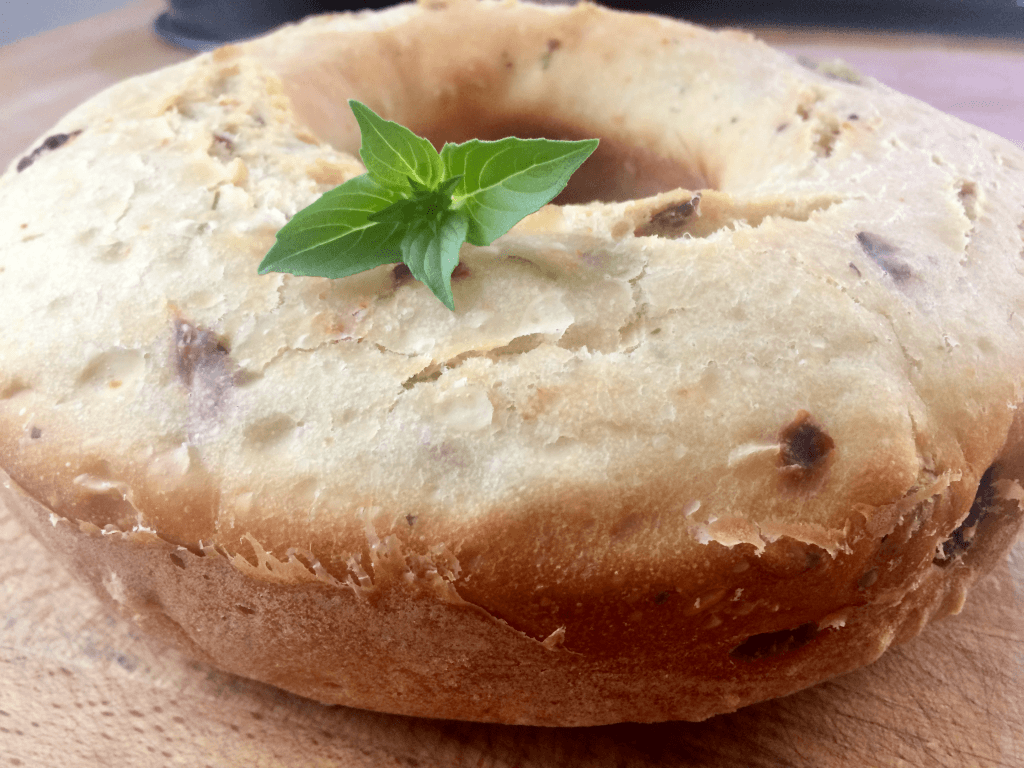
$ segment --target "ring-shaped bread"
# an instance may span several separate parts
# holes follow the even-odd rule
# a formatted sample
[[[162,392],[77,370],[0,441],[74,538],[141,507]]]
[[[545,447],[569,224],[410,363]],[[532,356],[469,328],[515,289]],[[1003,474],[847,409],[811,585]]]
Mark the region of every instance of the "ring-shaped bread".
[[[1006,552],[1020,526],[1024,297],[1024,155],[1010,144],[839,66],[804,66],[743,34],[597,8],[452,1],[317,18],[119,85],[74,110],[0,179],[0,497],[72,568],[136,622],[217,666],[326,702],[432,717],[556,725],[701,718],[795,690],[862,665],[963,604],[968,587]],[[362,172],[350,97],[438,142],[511,135],[601,139],[601,147],[560,198],[487,248],[463,246],[452,313],[400,268],[385,267],[342,280],[257,274],[257,266],[287,219],[331,187]]]

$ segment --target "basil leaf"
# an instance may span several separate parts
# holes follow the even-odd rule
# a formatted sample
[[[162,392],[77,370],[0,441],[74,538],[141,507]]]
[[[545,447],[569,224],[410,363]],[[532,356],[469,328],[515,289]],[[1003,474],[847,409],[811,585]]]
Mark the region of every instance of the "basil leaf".
[[[423,189],[417,192],[413,198],[399,200],[386,208],[369,216],[371,221],[388,222],[407,225],[421,219],[436,217],[451,207],[452,201],[452,190],[460,183],[462,176],[445,181],[436,191]]]
[[[438,216],[417,221],[407,228],[401,242],[403,260],[409,267],[414,277],[427,285],[438,299],[447,307],[454,312],[454,300],[451,287],[451,275],[458,263],[460,247],[465,242],[469,219],[463,211],[447,210]]]
[[[277,241],[260,264],[258,271],[261,275],[270,272],[285,272],[298,275],[340,278],[384,264],[402,262],[400,243],[404,231],[397,223],[371,221],[369,216],[390,206],[399,198],[399,194],[382,186],[365,174],[354,178],[326,193],[314,203],[294,216],[277,234]]]
[[[420,183],[411,177],[408,177],[408,181],[411,189],[414,194],[429,192],[431,191],[430,187]]]
[[[350,100],[349,104],[359,125],[362,136],[360,156],[371,177],[380,184],[393,189],[405,191],[417,184],[432,190],[442,178],[443,168],[437,151],[430,142],[397,123],[385,120],[358,101]]]
[[[440,154],[446,177],[463,176],[463,181],[454,192],[455,208],[465,208],[470,220],[466,241],[483,247],[504,234],[527,215],[536,211],[549,202],[566,186],[569,178],[598,146],[598,140],[572,141],[510,138],[492,142],[473,140],[460,144],[445,144]]]
[[[494,142],[473,140],[460,145],[446,144],[439,155],[430,143],[398,124],[384,120],[356,100],[349,102],[362,131],[361,156],[369,172],[343,183],[294,216],[277,234],[277,240],[259,266],[259,275],[273,271],[338,279],[385,264],[405,262],[416,279],[424,282],[447,308],[455,310],[450,277],[458,263],[461,244],[486,245],[554,198],[563,189],[569,177],[597,147],[598,140],[572,142],[510,138]]]

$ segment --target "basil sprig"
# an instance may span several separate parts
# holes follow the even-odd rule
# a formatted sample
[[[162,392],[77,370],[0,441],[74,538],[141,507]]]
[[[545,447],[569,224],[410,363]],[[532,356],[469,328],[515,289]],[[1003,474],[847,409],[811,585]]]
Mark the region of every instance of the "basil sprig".
[[[426,284],[444,305],[454,311],[451,276],[458,263],[462,243],[484,246],[508,232],[514,225],[552,200],[599,144],[597,139],[578,141],[507,138],[496,141],[471,140],[460,144],[446,143],[439,154],[428,140],[394,122],[385,120],[358,101],[348,101],[362,132],[360,155],[368,173],[353,178],[325,194],[297,214],[277,233],[277,241],[259,265],[259,273],[284,272],[296,275],[342,278],[384,264],[405,262],[414,277]]]

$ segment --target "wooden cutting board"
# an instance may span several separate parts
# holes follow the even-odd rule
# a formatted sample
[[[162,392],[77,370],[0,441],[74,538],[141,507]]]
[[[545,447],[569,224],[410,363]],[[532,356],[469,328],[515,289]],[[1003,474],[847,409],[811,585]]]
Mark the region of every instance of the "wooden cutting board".
[[[160,766],[275,768],[412,768],[591,768],[841,766],[940,766],[952,768],[1024,767],[1024,542],[976,588],[963,613],[928,628],[918,639],[892,650],[872,666],[789,697],[697,724],[623,725],[585,729],[522,728],[411,719],[322,705],[211,669],[141,637],[59,567],[8,513],[0,508],[0,765],[46,768],[154,768]],[[0,165],[20,155],[61,113],[108,83],[188,56],[156,40],[148,29],[163,3],[145,0],[123,10],[0,49]],[[775,30],[763,35],[790,51],[819,58],[842,57],[865,72],[1024,145],[1024,44]]]

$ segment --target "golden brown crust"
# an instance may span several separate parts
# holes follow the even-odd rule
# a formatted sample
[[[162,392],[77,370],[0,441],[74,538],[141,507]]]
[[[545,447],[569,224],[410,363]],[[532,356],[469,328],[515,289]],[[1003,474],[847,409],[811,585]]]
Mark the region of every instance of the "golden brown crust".
[[[871,556],[830,559],[821,550],[785,540],[768,546],[761,557],[711,546],[713,559],[689,594],[649,585],[633,590],[628,576],[611,600],[587,596],[585,609],[564,618],[568,626],[585,629],[575,651],[564,647],[564,633],[554,632],[542,643],[482,610],[441,576],[408,580],[407,562],[389,563],[399,548],[379,556],[371,586],[340,585],[329,577],[311,578],[306,565],[282,563],[260,551],[260,568],[238,568],[212,546],[196,554],[147,532],[104,532],[57,518],[7,480],[0,488],[0,501],[20,516],[59,557],[142,628],[201,659],[235,673],[256,678],[319,700],[410,715],[546,725],[581,725],[632,720],[699,719],[752,702],[784,694],[874,661],[890,644],[909,640],[929,621],[960,610],[967,590],[1012,544],[1022,516],[1014,501],[992,508],[976,533],[978,543],[944,567],[920,568],[935,555],[928,536],[914,537],[910,530],[927,518],[931,504],[918,504],[886,541],[866,540]],[[906,598],[906,583],[913,582],[913,599]]]
[[[0,347],[0,498],[81,575],[134,619],[214,664],[324,701],[418,715],[553,725],[702,718],[797,689],[864,664],[962,605],[967,588],[1005,553],[1021,524],[1023,337],[1024,281],[1018,269],[1024,162],[1018,149],[875,84],[809,71],[745,36],[584,5],[571,9],[484,2],[321,18],[121,85],[74,111],[53,130],[67,137],[0,180],[3,343]],[[530,217],[490,248],[464,247],[452,314],[400,271],[385,268],[341,281],[256,275],[256,266],[284,220],[331,186],[361,172],[344,99],[353,96],[439,141],[520,131],[563,137],[601,135],[603,153],[560,202]],[[84,202],[69,212],[56,203],[74,193]]]

